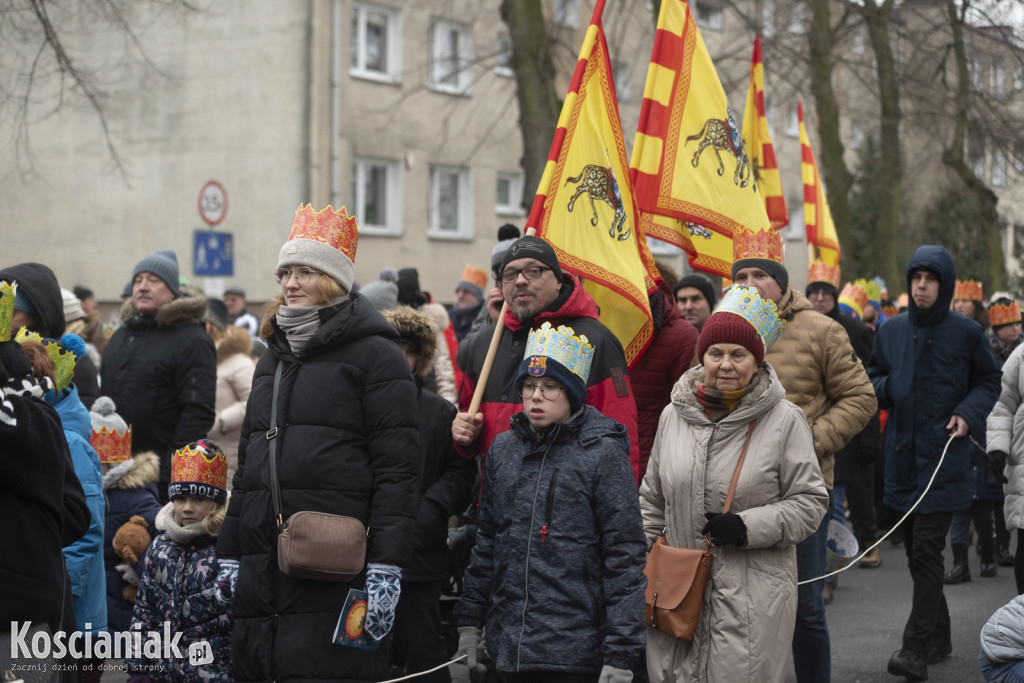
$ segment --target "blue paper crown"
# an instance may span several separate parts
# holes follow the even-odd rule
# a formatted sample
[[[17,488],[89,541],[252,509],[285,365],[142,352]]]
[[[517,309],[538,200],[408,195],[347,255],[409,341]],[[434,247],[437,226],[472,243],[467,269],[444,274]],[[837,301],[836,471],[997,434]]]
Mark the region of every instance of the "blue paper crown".
[[[524,358],[539,356],[555,360],[586,383],[588,378],[594,353],[594,348],[585,335],[575,336],[573,328],[562,325],[554,329],[549,322],[544,322],[541,327],[530,331]]]
[[[777,307],[773,301],[763,299],[755,288],[733,285],[724,296],[714,312],[729,312],[740,316],[749,322],[755,329],[761,338],[766,353],[782,333],[785,324],[778,316]]]

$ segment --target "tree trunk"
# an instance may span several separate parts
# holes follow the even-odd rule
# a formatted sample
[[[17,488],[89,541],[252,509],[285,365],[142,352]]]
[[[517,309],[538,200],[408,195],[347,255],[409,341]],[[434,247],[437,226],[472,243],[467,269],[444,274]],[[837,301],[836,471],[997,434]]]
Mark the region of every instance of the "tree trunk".
[[[1006,273],[997,208],[998,197],[973,170],[966,162],[964,153],[970,107],[971,86],[968,67],[968,61],[963,32],[966,14],[970,7],[970,2],[964,1],[960,10],[953,0],[946,0],[946,8],[951,30],[958,81],[955,103],[954,132],[950,147],[943,153],[943,161],[961,180],[975,201],[979,211],[978,237],[987,247],[989,273],[984,285],[987,291],[1003,290],[1006,285]]]
[[[524,196],[521,201],[524,209],[529,211],[545,167],[561,110],[561,100],[555,88],[556,71],[552,55],[552,44],[548,34],[540,0],[501,0],[501,15],[509,28],[512,47],[511,66],[515,74],[519,112],[519,123],[523,141]]]
[[[873,0],[865,0],[861,8],[875,57],[880,107],[880,131],[879,135],[881,176],[877,180],[879,207],[879,218],[874,230],[872,245],[874,268],[896,291],[901,291],[900,284],[904,278],[903,268],[899,261],[898,241],[902,226],[902,146],[900,128],[902,116],[897,68],[889,38],[888,28],[894,1],[884,0],[880,6]]]
[[[821,141],[819,158],[823,181],[826,186],[827,198],[841,248],[851,244],[851,216],[849,198],[853,183],[853,177],[844,160],[844,150],[839,127],[839,107],[832,84],[833,63],[831,50],[835,42],[835,36],[831,25],[830,0],[807,0],[811,13],[811,26],[808,32],[810,80],[817,116],[817,131]],[[841,266],[848,272],[857,272],[856,264],[850,263],[849,256],[844,253]]]

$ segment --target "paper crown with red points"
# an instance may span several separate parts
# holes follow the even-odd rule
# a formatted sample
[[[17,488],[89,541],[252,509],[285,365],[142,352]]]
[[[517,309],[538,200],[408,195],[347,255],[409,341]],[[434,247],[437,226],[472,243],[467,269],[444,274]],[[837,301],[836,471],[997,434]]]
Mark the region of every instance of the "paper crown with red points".
[[[957,280],[955,285],[954,300],[970,300],[981,301],[983,294],[983,287],[981,282],[971,279],[965,281]]]
[[[118,463],[125,462],[131,459],[131,429],[117,413],[115,404],[109,397],[101,396],[94,403],[90,411],[90,418],[92,425],[90,444],[97,453],[101,463]]]
[[[13,318],[17,287],[17,283],[9,283],[5,281],[0,281],[0,342],[5,342],[11,340]]]
[[[201,439],[177,450],[173,455],[171,465],[171,482],[168,487],[168,498],[183,495],[196,495],[211,499],[218,503],[226,502],[227,494],[226,490],[228,465],[226,455],[216,443],[208,439]]]
[[[778,231],[770,230],[753,231],[745,229],[734,231],[733,238],[733,262],[745,259],[766,259],[784,265],[784,256],[781,236]]]
[[[847,283],[840,293],[838,303],[840,311],[859,320],[862,318],[864,309],[868,304],[868,295],[861,286],[851,283]]]
[[[321,272],[337,281],[347,291],[351,291],[354,278],[354,264],[358,240],[358,228],[355,216],[349,217],[344,206],[335,211],[331,205],[317,213],[309,204],[299,207],[295,214],[287,242],[280,248],[278,268],[293,265],[307,266]]]
[[[1021,323],[1021,310],[1018,301],[1012,301],[1008,303],[1001,302],[992,304],[988,309],[989,322],[992,327],[997,327],[1017,323]]]
[[[832,284],[838,291],[841,280],[841,270],[838,264],[833,266],[826,263],[820,260],[816,260],[809,266],[808,279],[808,283],[819,282],[824,282]]]

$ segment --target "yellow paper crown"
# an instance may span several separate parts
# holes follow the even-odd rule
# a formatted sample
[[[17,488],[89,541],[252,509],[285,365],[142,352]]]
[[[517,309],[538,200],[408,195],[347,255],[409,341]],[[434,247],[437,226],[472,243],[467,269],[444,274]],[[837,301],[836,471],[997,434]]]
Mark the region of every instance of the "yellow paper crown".
[[[0,284],[0,342],[10,341],[12,332],[12,325],[14,309],[17,287],[17,283],[9,283],[3,280]]]
[[[777,231],[771,230],[750,231],[745,229],[734,231],[733,238],[733,263],[742,259],[765,259],[784,264],[784,259],[781,235]]]
[[[488,282],[488,276],[486,271],[474,267],[470,265],[466,265],[461,277],[460,280],[468,282],[477,286],[482,289],[486,289]]]
[[[585,335],[576,336],[573,329],[563,325],[553,328],[549,322],[544,322],[541,327],[533,330],[529,334],[524,358],[538,356],[547,357],[559,363],[582,380],[586,385],[594,353],[594,348]]]
[[[856,319],[862,319],[864,307],[868,304],[868,296],[864,289],[857,285],[852,283],[847,283],[840,293],[839,304],[845,312],[855,314]]]
[[[90,444],[97,453],[101,463],[118,463],[128,461],[131,457],[131,427],[129,426],[123,435],[116,430],[111,430],[104,426],[99,431],[93,430],[90,439]]]
[[[784,321],[779,318],[776,305],[773,301],[762,298],[756,288],[737,285],[733,285],[726,293],[715,309],[715,313],[726,312],[736,314],[743,318],[753,326],[761,338],[766,353],[779,337],[784,329]]]
[[[54,384],[57,391],[63,391],[73,380],[77,358],[73,352],[64,348],[59,342],[41,337],[38,333],[29,331],[28,328],[22,327],[15,337],[15,341],[22,344],[28,341],[34,341],[41,344],[54,365]]]
[[[996,303],[989,307],[988,312],[990,325],[993,327],[1021,322],[1021,311],[1018,301],[1013,301],[1008,304],[1002,303]]]
[[[862,278],[854,281],[854,285],[861,288],[865,293],[867,298],[867,302],[872,303],[872,306],[876,304],[880,306],[881,296],[881,285],[876,281]]]
[[[171,466],[171,483],[190,482],[209,485],[222,489],[226,487],[228,465],[226,455],[220,449],[204,448],[205,441],[201,440],[195,443],[196,448],[192,448],[193,444],[189,444],[177,450],[173,455]]]
[[[338,249],[354,264],[358,239],[358,229],[355,216],[348,216],[346,208],[342,207],[336,212],[331,205],[316,213],[309,204],[299,207],[295,214],[288,241],[295,239],[308,239],[320,242]]]
[[[965,281],[957,280],[955,285],[954,300],[971,300],[982,301],[983,289],[981,282],[971,279]]]
[[[819,282],[826,282],[831,284],[838,290],[841,279],[841,270],[838,264],[833,266],[826,263],[820,260],[815,260],[809,268],[808,283]]]

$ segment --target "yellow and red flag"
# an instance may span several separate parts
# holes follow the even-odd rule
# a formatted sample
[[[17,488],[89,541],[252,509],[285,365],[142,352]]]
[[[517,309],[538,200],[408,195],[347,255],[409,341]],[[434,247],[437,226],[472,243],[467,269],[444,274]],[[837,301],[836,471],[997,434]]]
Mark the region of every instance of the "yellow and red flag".
[[[802,101],[798,105],[799,133],[800,137],[802,162],[802,175],[804,191],[804,216],[808,246],[808,263],[812,263],[817,259],[830,266],[839,265],[840,249],[836,229],[834,225],[804,123]]]
[[[731,273],[733,234],[737,231],[770,229],[770,224],[723,88],[686,0],[662,0],[631,164],[631,173],[642,229],[648,235],[686,249],[692,267],[728,277]]]
[[[649,345],[654,331],[648,296],[655,286],[646,264],[653,264],[638,225],[608,50],[600,22],[605,0],[598,0],[588,28],[570,87],[562,109],[549,156],[526,226],[553,246],[562,268],[584,279],[584,288],[595,300],[600,310],[600,320],[620,340],[630,367]]]
[[[748,155],[758,189],[764,201],[767,215],[773,229],[779,230],[788,225],[789,219],[780,177],[765,111],[764,92],[764,74],[760,36],[756,36],[754,43],[750,75],[742,131],[743,146]]]

